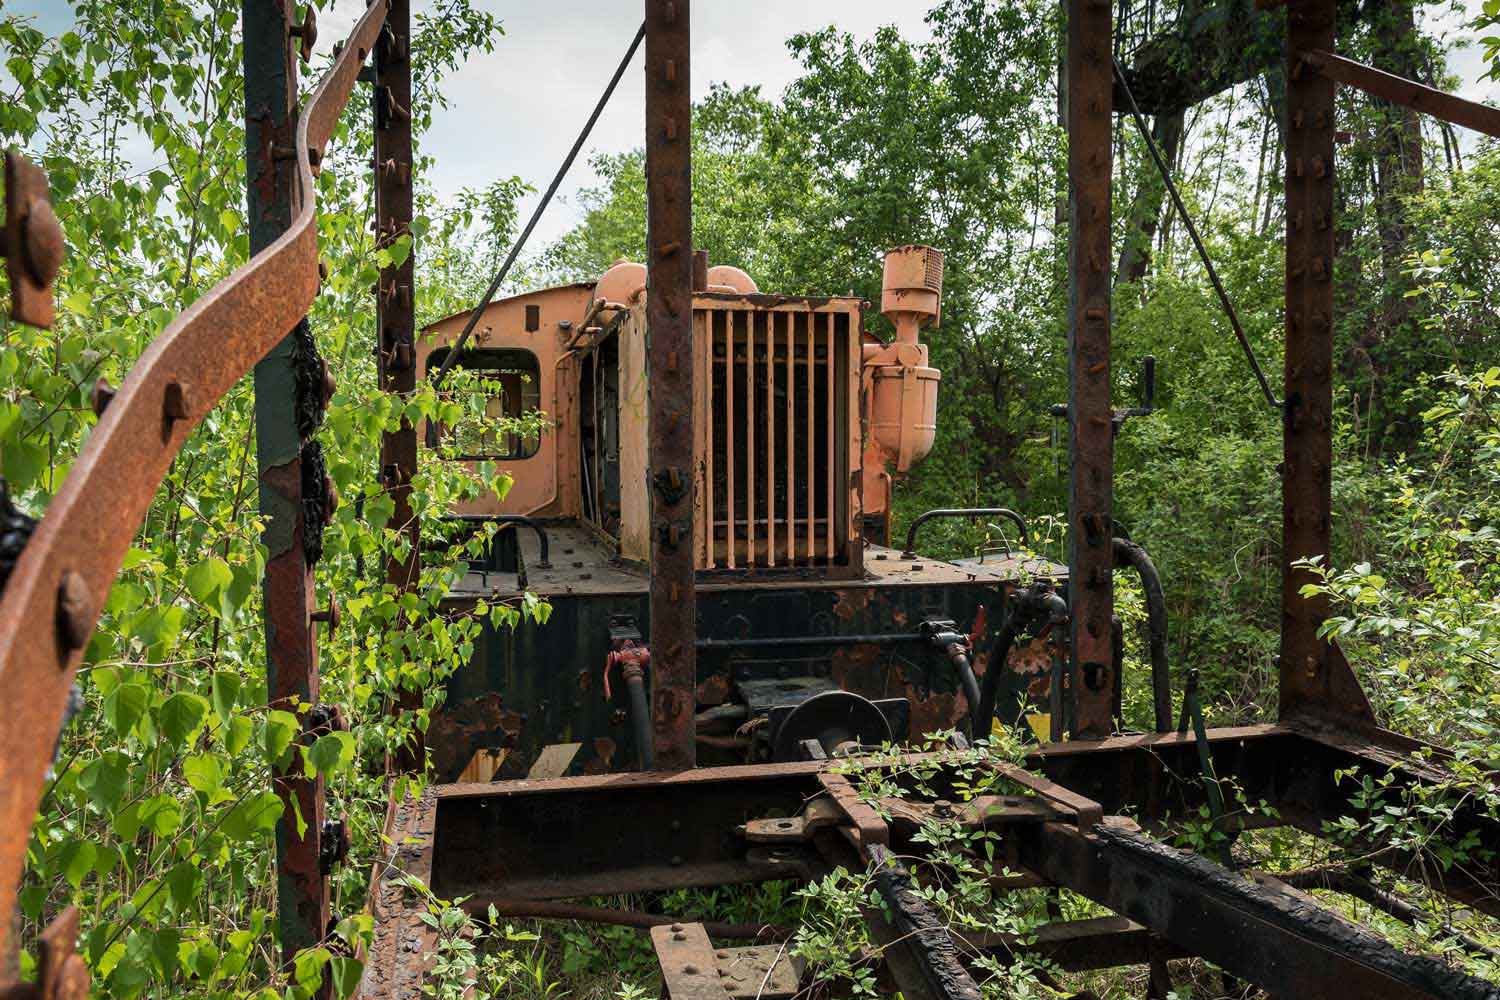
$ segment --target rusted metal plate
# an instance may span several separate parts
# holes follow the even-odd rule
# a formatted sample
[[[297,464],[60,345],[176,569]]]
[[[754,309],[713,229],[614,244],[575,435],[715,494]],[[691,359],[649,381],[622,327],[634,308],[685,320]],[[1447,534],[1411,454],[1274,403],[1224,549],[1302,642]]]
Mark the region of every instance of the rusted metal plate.
[[[723,987],[732,1000],[788,1000],[799,995],[801,979],[806,964],[803,960],[790,954],[784,945],[760,945],[756,946],[717,950],[715,954]]]
[[[721,980],[714,947],[702,925],[696,923],[680,924],[652,927],[650,934],[661,969],[666,997],[672,1000],[728,1000],[728,994]]]
[[[0,717],[0,914],[12,911],[28,838],[82,648],[75,637],[89,635],[130,544],[171,461],[208,410],[306,313],[318,288],[317,241],[308,150],[323,152],[386,13],[386,0],[378,0],[363,13],[342,53],[306,102],[296,133],[300,190],[307,192],[288,232],[197,301],[157,337],[134,366],[87,440],[21,557],[0,601],[0,687],[9,697],[8,711]],[[182,416],[168,417],[169,385],[187,404]],[[0,920],[0,955],[9,948],[10,923]]]
[[[835,804],[844,814],[856,832],[858,844],[862,852],[868,852],[873,845],[889,845],[890,833],[886,822],[872,805],[861,799],[858,792],[843,774],[825,771],[818,774],[818,780]]]
[[[1113,611],[1113,439],[1110,360],[1112,114],[1111,8],[1107,0],[1068,0],[1066,53],[1069,203],[1069,385],[1070,469],[1068,514],[1071,693],[1076,709],[1071,735],[1091,739],[1107,738],[1113,730],[1114,692],[1120,680],[1114,675],[1111,630]]]
[[[695,766],[696,619],[694,537],[697,477],[694,473],[694,399],[692,197],[691,175],[690,0],[647,0],[645,49],[647,213],[649,286],[647,305],[650,387],[649,424],[652,430],[649,451],[651,561],[649,642],[653,658],[651,686],[656,768],[678,771]]]
[[[49,330],[55,318],[53,286],[63,260],[64,240],[61,227],[51,203],[48,179],[44,171],[18,152],[13,150],[5,152],[5,216],[0,251],[5,257],[11,297],[11,319]]]

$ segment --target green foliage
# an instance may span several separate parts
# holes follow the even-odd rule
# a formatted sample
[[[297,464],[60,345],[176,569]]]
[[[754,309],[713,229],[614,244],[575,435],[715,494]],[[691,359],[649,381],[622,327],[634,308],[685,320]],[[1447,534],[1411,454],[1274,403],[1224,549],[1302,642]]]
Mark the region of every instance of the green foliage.
[[[464,377],[400,403],[377,391],[371,288],[381,268],[418,254],[418,312],[425,322],[465,304],[483,278],[469,250],[475,241],[498,245],[510,236],[522,183],[506,180],[446,207],[421,190],[412,238],[377,251],[368,226],[370,136],[367,105],[356,96],[334,137],[317,186],[320,252],[331,270],[310,320],[339,386],[320,434],[331,476],[345,500],[327,531],[317,591],[339,595],[346,625],[320,641],[321,701],[339,706],[351,730],[303,738],[306,704],[268,704],[260,588],[266,560],[257,508],[252,386],[248,378],[231,390],[185,445],[157,495],[107,602],[79,679],[85,705],[68,731],[35,828],[22,893],[23,945],[65,904],[83,910],[83,948],[98,996],[305,997],[327,979],[341,996],[351,992],[361,969],[351,955],[369,933],[369,917],[346,918],[316,946],[285,962],[277,949],[274,829],[304,830],[309,818],[285,809],[271,782],[276,773],[319,775],[327,782],[331,814],[348,822],[356,852],[332,877],[335,914],[359,913],[389,794],[379,777],[385,756],[425,727],[446,675],[466,661],[481,624],[546,618],[547,606],[531,598],[490,602],[468,616],[438,616],[435,607],[482,537],[428,551],[419,586],[402,595],[384,581],[383,562],[409,544],[370,465],[386,429],[440,418],[461,434],[473,434],[487,387]],[[243,210],[243,97],[238,4],[170,0],[152,5],[79,3],[70,30],[52,38],[18,15],[0,10],[0,143],[19,146],[47,168],[69,252],[59,281],[60,321],[51,333],[0,322],[0,457],[14,497],[31,513],[44,511],[95,422],[88,394],[99,377],[117,385],[161,328],[248,256]],[[448,0],[419,15],[414,47],[421,57],[413,119],[420,135],[441,95],[440,76],[499,34],[496,20],[462,0]],[[416,515],[430,523],[456,500],[509,488],[502,468],[473,474],[440,456],[426,456],[413,485]],[[309,70],[309,87],[327,65],[320,57]]]
[[[912,877],[912,889],[960,943],[980,934],[1003,933],[1012,942],[1006,960],[970,948],[977,980],[985,996],[1023,999],[1055,997],[1057,967],[1031,952],[1036,929],[1051,918],[1037,893],[1007,891],[1000,884],[1013,874],[997,855],[1001,837],[997,831],[964,826],[953,812],[927,811],[912,841],[923,846],[919,854],[900,859]],[[791,951],[808,961],[815,983],[832,985],[837,996],[881,996],[875,973],[882,949],[869,933],[868,913],[890,912],[876,888],[877,863],[864,871],[840,868],[798,890],[806,908]],[[904,755],[908,748],[891,748],[889,755],[842,769],[864,802],[886,815],[892,800],[931,803],[948,798],[954,810],[981,795],[1027,796],[1029,792],[1000,775],[994,764],[1018,761],[1025,751],[1010,742],[983,742],[968,750],[952,750],[946,732],[929,735],[920,749],[928,752],[927,760],[914,764]]]

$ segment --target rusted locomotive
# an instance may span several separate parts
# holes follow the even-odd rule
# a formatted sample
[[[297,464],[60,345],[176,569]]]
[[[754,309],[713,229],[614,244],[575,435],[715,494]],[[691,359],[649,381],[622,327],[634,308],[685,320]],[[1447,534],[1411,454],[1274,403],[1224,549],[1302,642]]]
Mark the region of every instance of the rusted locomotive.
[[[1038,579],[1060,586],[1065,569],[1024,556],[1025,522],[1009,511],[942,510],[933,516],[1005,515],[1014,554],[960,565],[888,547],[895,479],[924,457],[934,441],[939,379],[918,332],[940,318],[943,258],[939,250],[909,245],[886,254],[881,309],[897,330],[888,344],[866,330],[864,300],[764,295],[745,271],[700,261],[694,305],[696,517],[692,544],[698,579],[697,744],[704,761],[780,760],[973,725],[989,655],[1008,616],[1008,595]],[[455,676],[427,734],[439,781],[595,772],[650,766],[648,610],[649,506],[646,451],[650,428],[646,267],[622,261],[593,283],[546,289],[492,303],[475,324],[468,312],[429,325],[416,347],[419,371],[440,370],[466,324],[476,332],[455,363],[481,374],[497,424],[540,410],[547,417],[544,433],[493,433],[458,450],[465,461],[492,463],[515,477],[508,495],[463,506],[455,515],[471,525],[502,521],[488,559],[475,563],[449,605],[529,588],[553,607],[548,624],[487,630],[469,667]],[[1017,670],[1001,693],[1002,715],[1019,722],[1023,703],[1038,699],[1037,726],[1046,735],[1057,638],[1044,628],[1011,653]],[[440,427],[425,429],[428,447],[442,440]]]

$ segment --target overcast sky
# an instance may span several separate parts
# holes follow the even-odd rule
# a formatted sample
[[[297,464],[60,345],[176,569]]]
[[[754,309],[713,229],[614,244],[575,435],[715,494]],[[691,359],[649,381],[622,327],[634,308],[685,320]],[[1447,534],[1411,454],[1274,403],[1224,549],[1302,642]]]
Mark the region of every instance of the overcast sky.
[[[481,187],[495,178],[518,175],[538,189],[545,189],[642,19],[640,0],[472,0],[500,17],[506,31],[493,53],[472,59],[446,81],[450,109],[440,112],[423,145],[438,161],[431,179],[441,196],[451,196],[464,187]],[[932,4],[921,0],[698,0],[693,5],[693,95],[700,98],[714,81],[739,86],[759,84],[767,96],[776,97],[799,72],[784,43],[792,34],[831,25],[864,38],[888,23],[915,41],[931,37],[923,18]],[[594,179],[585,160],[588,152],[628,150],[640,144],[644,113],[642,60],[639,54],[534,238],[533,250],[560,235],[580,218],[575,193]],[[1482,67],[1478,51],[1472,47],[1451,57],[1466,97],[1500,102],[1500,86],[1476,82]],[[72,22],[71,8],[61,0],[0,0],[14,12],[37,15],[44,31],[61,32]],[[345,35],[365,6],[363,0],[340,0],[320,19],[320,51]],[[1439,6],[1425,8],[1451,38],[1463,38],[1462,16]],[[534,207],[533,199],[522,206],[523,219]],[[1474,10],[1481,0],[1460,0]]]

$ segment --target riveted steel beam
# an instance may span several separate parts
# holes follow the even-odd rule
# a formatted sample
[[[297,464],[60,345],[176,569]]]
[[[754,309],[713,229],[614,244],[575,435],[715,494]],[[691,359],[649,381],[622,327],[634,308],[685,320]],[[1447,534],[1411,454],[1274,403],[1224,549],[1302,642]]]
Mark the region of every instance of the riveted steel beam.
[[[1370,706],[1338,648],[1316,634],[1329,611],[1327,599],[1302,597],[1301,589],[1317,580],[1309,569],[1296,567],[1296,561],[1317,558],[1326,565],[1331,557],[1332,406],[1335,135],[1335,81],[1310,70],[1295,53],[1335,48],[1337,3],[1333,0],[1300,0],[1287,10],[1287,66],[1285,315],[1286,335],[1283,422],[1283,570],[1279,700],[1282,719],[1306,714],[1373,724]]]
[[[1069,400],[1070,442],[1069,537],[1071,661],[1070,687],[1076,706],[1072,735],[1097,740],[1112,731],[1113,693],[1118,683],[1112,666],[1113,564],[1113,433],[1110,394],[1110,338],[1112,118],[1111,5],[1105,0],[1069,0],[1066,57],[1069,192],[1070,196]]]
[[[299,419],[299,354],[304,350],[294,329],[255,366],[254,377],[260,512],[267,522],[263,538],[269,552],[263,582],[269,701],[272,707],[295,711],[297,705],[315,703],[320,695],[313,615],[315,605],[313,570],[305,543],[309,532],[322,528],[307,523],[303,471],[306,419]],[[291,226],[301,200],[295,158],[277,155],[278,150],[295,150],[297,83],[296,43],[290,30],[296,7],[290,0],[247,0],[243,3],[247,194],[250,252],[255,255],[278,240]],[[328,889],[319,865],[319,835],[325,814],[322,777],[305,778],[299,759],[273,779],[285,809],[276,829],[278,919],[284,961],[323,938],[330,913]]]
[[[693,273],[691,181],[690,0],[646,0],[646,143],[648,256],[649,260],[647,318],[649,332],[651,533],[650,644],[652,659],[652,710],[656,768],[679,771],[695,766],[696,616],[693,513],[695,508],[692,309]]]
[[[410,53],[411,21],[410,0],[391,0],[391,10],[373,55],[373,81],[375,228],[377,245],[384,247],[412,238],[413,199],[412,72]],[[415,247],[411,247],[400,264],[381,270],[377,283],[376,308],[379,379],[381,389],[396,396],[400,411],[416,387],[415,336]],[[382,433],[380,457],[381,482],[394,504],[390,522],[407,537],[406,554],[391,553],[385,565],[386,581],[401,592],[417,584],[421,566],[420,526],[411,506],[412,480],[417,468],[417,437],[414,425],[403,417],[398,428]],[[425,750],[420,733],[411,740],[390,762],[399,771],[418,771],[423,765]],[[421,706],[420,693],[403,691],[396,700],[401,709],[415,709]]]

